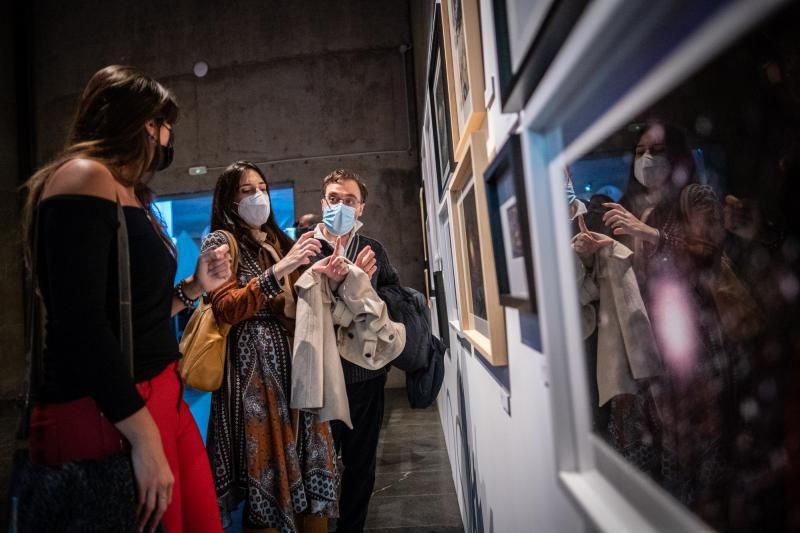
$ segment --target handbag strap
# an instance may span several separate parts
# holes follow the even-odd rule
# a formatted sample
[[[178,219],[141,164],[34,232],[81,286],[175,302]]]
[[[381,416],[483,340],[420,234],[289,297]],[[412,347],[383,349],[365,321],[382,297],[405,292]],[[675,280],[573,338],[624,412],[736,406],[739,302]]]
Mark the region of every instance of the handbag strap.
[[[117,214],[118,222],[117,239],[118,261],[118,272],[120,336],[120,343],[123,354],[126,359],[131,376],[134,377],[133,341],[132,318],[132,304],[130,270],[129,243],[126,220],[123,208],[117,196]]]
[[[235,278],[238,268],[239,248],[238,243],[235,237],[232,233],[225,230],[218,230],[225,237],[228,242],[229,246],[229,251],[231,256],[232,262],[232,271]]]
[[[41,335],[36,335],[37,329],[41,334],[42,328],[42,311],[38,297],[38,290],[37,266],[38,258],[39,210],[38,205],[34,213],[29,239],[30,245],[30,264],[28,284],[29,289],[26,301],[27,344],[26,349],[26,367],[24,378],[23,390],[19,402],[20,414],[16,434],[19,448],[19,442],[28,440],[30,425],[30,418],[33,400],[33,391],[38,389],[41,373],[42,356]]]
[[[28,299],[28,343],[26,358],[27,365],[24,388],[21,404],[21,414],[17,432],[17,440],[27,440],[29,433],[31,412],[34,394],[42,382],[44,364],[43,357],[43,342],[44,334],[43,325],[44,307],[39,296],[38,271],[38,257],[40,214],[40,209],[37,205],[33,220],[31,251],[30,276]],[[117,196],[116,200],[117,212],[117,242],[120,336],[121,349],[132,377],[134,377],[132,313],[132,305],[130,271],[129,242],[126,221],[123,208]]]

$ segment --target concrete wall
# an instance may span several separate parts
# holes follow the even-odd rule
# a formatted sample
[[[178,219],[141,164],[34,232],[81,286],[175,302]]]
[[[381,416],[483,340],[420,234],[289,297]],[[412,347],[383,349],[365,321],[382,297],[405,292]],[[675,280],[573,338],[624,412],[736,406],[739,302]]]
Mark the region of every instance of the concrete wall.
[[[435,4],[434,0],[410,0],[410,17],[412,28],[413,49],[415,72],[415,83],[417,103],[417,122],[421,127],[424,110],[428,73],[427,62],[429,58],[429,39],[434,19],[434,12]]]
[[[412,134],[414,130],[413,103],[409,101],[404,57],[400,46],[410,44],[409,7],[405,1],[375,2],[371,0],[294,2],[251,0],[190,2],[121,1],[110,4],[84,0],[66,3],[42,0],[35,2],[36,38],[36,90],[40,161],[46,160],[61,146],[78,94],[94,71],[110,63],[134,64],[174,90],[181,106],[181,118],[176,131],[176,157],[172,167],[158,176],[153,185],[161,195],[212,190],[220,170],[236,159],[248,159],[260,163],[272,181],[294,181],[296,214],[319,210],[321,178],[334,168],[351,167],[365,177],[370,193],[364,216],[365,233],[382,241],[405,284],[423,290],[421,230],[419,212],[419,166]],[[193,76],[193,63],[203,60],[210,66],[204,79]],[[209,166],[209,174],[197,177],[187,175],[189,166]]]
[[[0,398],[14,397],[19,391],[19,383],[24,367],[24,334],[23,285],[21,235],[18,222],[19,214],[18,174],[19,170],[17,132],[17,102],[15,86],[13,17],[7,16],[0,19],[0,69],[4,73],[0,78],[0,301],[0,367]]]

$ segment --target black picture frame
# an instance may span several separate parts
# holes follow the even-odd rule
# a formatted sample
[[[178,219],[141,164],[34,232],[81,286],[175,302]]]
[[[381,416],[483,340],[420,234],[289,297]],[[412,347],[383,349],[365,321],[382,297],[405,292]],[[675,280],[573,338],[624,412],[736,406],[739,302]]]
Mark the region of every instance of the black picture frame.
[[[529,47],[525,53],[520,67],[515,71],[512,65],[507,3],[520,0],[493,0],[500,97],[503,113],[512,113],[521,111],[539,83],[588,3],[588,0],[577,0],[555,1],[548,10]]]
[[[436,298],[436,311],[440,337],[445,346],[449,349],[450,347],[449,321],[447,308],[446,291],[443,274],[441,270],[433,272],[434,286],[434,294]]]
[[[521,140],[519,135],[512,135],[483,174],[486,185],[487,203],[498,286],[498,292],[501,305],[517,308],[528,313],[537,313],[537,306],[531,237],[527,207]],[[524,261],[524,266],[520,265],[520,260]],[[520,290],[524,284],[524,292]]]
[[[430,53],[427,85],[429,99],[434,150],[435,156],[438,190],[440,202],[449,179],[455,167],[452,138],[448,82],[445,58],[442,26],[441,5],[437,4],[435,9],[433,33]]]

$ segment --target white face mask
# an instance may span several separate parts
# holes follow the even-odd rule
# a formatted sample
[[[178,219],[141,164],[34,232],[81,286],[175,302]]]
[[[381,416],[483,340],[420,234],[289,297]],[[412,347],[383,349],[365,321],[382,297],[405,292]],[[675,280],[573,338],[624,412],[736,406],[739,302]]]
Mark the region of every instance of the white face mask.
[[[647,189],[657,188],[663,184],[669,177],[672,170],[670,162],[665,155],[658,155],[654,156],[648,153],[646,153],[634,161],[634,176],[637,181]]]
[[[263,191],[259,190],[254,194],[243,199],[238,206],[238,214],[249,226],[255,229],[260,229],[267,221],[271,212],[271,207],[269,197]]]

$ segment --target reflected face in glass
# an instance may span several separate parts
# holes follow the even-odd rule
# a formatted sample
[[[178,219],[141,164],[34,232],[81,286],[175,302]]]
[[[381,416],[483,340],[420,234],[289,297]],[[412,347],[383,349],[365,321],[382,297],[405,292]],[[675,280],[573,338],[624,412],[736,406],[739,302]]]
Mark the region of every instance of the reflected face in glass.
[[[800,35],[795,28],[800,6],[795,2],[646,110],[642,108],[631,124],[616,130],[572,165],[577,184],[592,184],[584,192],[600,191],[623,180],[613,174],[630,172],[621,204],[628,212],[614,215],[657,231],[657,242],[638,242],[585,233],[605,228],[608,198],[583,193],[589,212],[573,224],[579,310],[571,319],[581,322],[594,433],[716,531],[800,531],[800,484],[790,487],[786,480],[800,478],[800,425],[798,425],[800,366],[796,351],[800,341],[800,231],[796,209],[800,179],[800,159],[800,106],[788,100],[784,65],[800,63]],[[616,158],[625,165],[601,164]],[[669,122],[651,122],[667,116]]]
[[[482,267],[482,261],[478,239],[479,231],[479,226],[478,222],[474,188],[472,188],[468,194],[464,197],[463,203],[463,207],[465,231],[467,236],[468,263],[471,286],[472,302],[472,311],[474,315],[486,321],[487,315]]]
[[[249,169],[242,174],[239,181],[239,186],[235,198],[235,202],[239,204],[243,199],[253,195],[259,190],[268,195],[267,185],[259,174],[253,170]]]
[[[635,156],[637,160],[647,153],[653,156],[666,155],[665,132],[663,126],[657,124],[649,127],[642,136],[636,146],[635,151]]]

